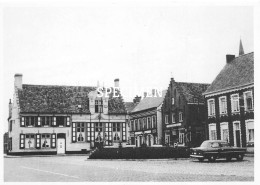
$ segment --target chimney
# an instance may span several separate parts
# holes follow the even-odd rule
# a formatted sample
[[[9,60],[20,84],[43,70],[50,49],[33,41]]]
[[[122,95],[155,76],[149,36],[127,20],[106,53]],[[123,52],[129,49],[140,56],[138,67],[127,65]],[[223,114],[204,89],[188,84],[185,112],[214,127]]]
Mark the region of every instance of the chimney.
[[[141,99],[141,96],[137,96],[136,94],[136,96],[133,100],[134,103],[139,103]]]
[[[24,75],[20,74],[15,74],[14,78],[15,78],[14,84],[15,88],[22,90],[22,76]]]
[[[226,63],[230,63],[235,57],[235,55],[233,55],[227,54],[226,57]]]
[[[119,78],[118,78],[114,80],[114,87],[119,87]]]
[[[9,101],[9,118],[11,118],[12,114],[12,107],[11,98]]]

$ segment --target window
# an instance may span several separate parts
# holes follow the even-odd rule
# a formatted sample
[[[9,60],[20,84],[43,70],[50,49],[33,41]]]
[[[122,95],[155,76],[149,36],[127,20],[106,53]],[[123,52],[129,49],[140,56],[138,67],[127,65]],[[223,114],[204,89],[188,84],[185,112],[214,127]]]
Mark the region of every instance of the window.
[[[174,105],[174,101],[175,102],[173,97],[172,100],[172,105]]]
[[[31,116],[33,117],[29,116],[25,116],[27,117],[24,117],[25,125],[28,127],[33,127],[37,124],[38,120],[36,116]]]
[[[80,142],[84,142],[85,140],[85,126],[84,125],[86,124],[82,123],[77,123],[77,130],[76,128],[77,132],[77,141]]]
[[[165,124],[168,124],[168,115],[165,115]]]
[[[254,142],[254,121],[246,121],[246,128],[247,142]]]
[[[179,136],[179,142],[180,144],[184,144],[184,135],[183,131],[180,131]]]
[[[66,117],[62,116],[57,116],[56,119],[56,123],[58,127],[64,127],[66,123],[67,119],[66,121]]]
[[[42,126],[46,127],[51,126],[52,122],[52,117],[51,116],[47,116],[45,117],[40,117],[40,121]]]
[[[216,124],[209,124],[209,139],[212,140],[216,140],[217,139]]]
[[[151,129],[152,128],[151,119],[149,116],[147,119],[148,125],[148,129]]]
[[[31,149],[35,148],[35,135],[33,134],[26,134],[25,137],[25,148],[27,149]]]
[[[182,122],[183,120],[183,113],[181,112],[179,112],[179,122]]]
[[[103,103],[102,99],[100,100],[95,100],[95,112],[98,113],[102,113],[103,111]]]
[[[215,114],[215,103],[214,99],[210,99],[209,101],[208,99],[208,115],[210,116],[214,116]]]
[[[102,142],[104,138],[103,137],[103,127],[102,123],[95,123],[95,137],[96,135],[95,141],[98,142]]]
[[[56,148],[56,134],[54,133],[52,134],[51,135],[51,148]]]
[[[123,137],[123,141],[126,141],[126,123],[122,123],[122,129]]]
[[[248,111],[253,109],[253,104],[252,91],[248,91],[244,93],[244,97],[245,111]]]
[[[42,146],[40,147],[45,148],[50,148],[51,138],[50,134],[42,134],[41,137],[41,142]]]
[[[134,131],[134,121],[132,119],[130,122],[130,131]]]
[[[20,134],[20,149],[24,149],[25,147],[25,134]]]
[[[152,118],[154,127],[152,128],[157,128],[156,116],[152,116],[154,117]]]
[[[229,136],[228,123],[220,123],[221,138],[221,140],[223,140],[229,142]]]
[[[248,141],[250,142],[254,142],[254,129],[248,129],[249,137]]]
[[[121,129],[120,128],[120,123],[113,123],[113,141],[115,142],[119,142],[121,138],[121,134],[120,133]]]
[[[135,130],[138,130],[138,120],[137,119],[133,122],[135,122]]]
[[[142,130],[143,129],[142,120],[143,119],[138,119],[138,130]]]
[[[175,113],[172,113],[172,123],[175,123]]]
[[[14,121],[15,120],[10,120],[9,123],[9,130],[11,133],[12,129],[12,125]]]
[[[227,112],[227,103],[225,95],[224,97],[220,97],[219,100],[220,114],[226,114]]]
[[[240,108],[239,107],[239,98],[238,94],[235,94],[231,96],[231,100],[232,112],[239,112]]]
[[[147,129],[147,122],[146,118],[143,118],[143,128],[144,130]]]

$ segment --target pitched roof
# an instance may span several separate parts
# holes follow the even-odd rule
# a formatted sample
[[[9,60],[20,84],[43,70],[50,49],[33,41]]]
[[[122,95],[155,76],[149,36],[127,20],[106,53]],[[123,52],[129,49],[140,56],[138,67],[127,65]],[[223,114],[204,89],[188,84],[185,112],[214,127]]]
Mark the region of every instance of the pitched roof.
[[[203,102],[204,98],[202,94],[202,93],[206,91],[206,90],[210,85],[211,84],[201,83],[194,83],[180,82],[176,82],[179,92],[183,95],[187,102],[193,102],[194,100],[194,98],[198,98],[201,102],[202,100]]]
[[[97,89],[95,87],[79,86],[65,86],[43,85],[32,85],[22,84],[22,90],[18,90],[18,95],[21,113],[81,113],[77,105],[81,105],[82,113],[90,113],[89,108],[89,102],[88,93]],[[109,113],[121,113],[125,111],[123,102],[122,97],[116,98],[111,98],[110,96],[108,104]]]
[[[138,104],[139,103],[129,102],[125,102],[125,107],[127,112],[131,112]]]
[[[149,109],[159,107],[157,106],[161,105],[164,99],[165,95],[167,91],[165,90],[162,91],[162,96],[160,97],[156,96],[158,97],[147,97],[143,98],[140,102],[131,112],[132,113],[133,113]]]
[[[206,91],[205,94],[207,94],[223,90],[231,89],[240,86],[249,84],[254,83],[254,52],[239,56],[233,59],[231,62],[227,63],[217,76],[210,86]]]

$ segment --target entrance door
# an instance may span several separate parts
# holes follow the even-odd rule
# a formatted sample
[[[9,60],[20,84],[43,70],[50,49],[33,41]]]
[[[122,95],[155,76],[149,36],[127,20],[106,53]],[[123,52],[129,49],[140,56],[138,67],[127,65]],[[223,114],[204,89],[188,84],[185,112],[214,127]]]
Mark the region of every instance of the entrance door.
[[[58,146],[57,147],[57,154],[65,154],[65,139],[63,138],[58,138],[57,141]]]
[[[240,139],[240,130],[236,130],[235,132],[236,136],[236,141],[237,147],[240,147],[241,146]]]

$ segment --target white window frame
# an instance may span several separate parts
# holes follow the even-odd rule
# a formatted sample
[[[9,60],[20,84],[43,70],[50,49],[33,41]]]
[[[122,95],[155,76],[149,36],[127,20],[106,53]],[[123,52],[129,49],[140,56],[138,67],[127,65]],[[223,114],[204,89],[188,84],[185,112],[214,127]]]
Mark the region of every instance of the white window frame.
[[[213,140],[213,138],[211,136],[211,129],[213,125],[215,127],[216,135],[217,137],[217,134],[216,123],[212,123],[208,125],[209,131],[209,140]],[[216,139],[217,139],[218,138],[216,138]]]
[[[168,115],[165,115],[165,124],[169,124],[169,122]]]
[[[220,97],[219,98],[219,110],[220,114],[227,114],[227,100],[226,96],[222,96]],[[222,105],[222,101],[220,100],[225,99],[224,102],[225,100],[224,108]]]
[[[246,131],[246,141],[248,144],[249,140],[249,129],[248,126],[249,128],[248,124],[250,123],[253,123],[254,125],[254,120],[250,119],[245,121]],[[254,127],[254,126],[253,125],[253,127]]]
[[[236,94],[232,94],[231,97],[231,111],[234,112],[239,112],[240,110],[239,98],[239,94],[237,92]],[[238,110],[234,110],[234,100],[233,99],[236,95],[238,98]]]
[[[183,112],[179,112],[179,122],[183,122]]]
[[[252,101],[252,109],[249,110],[254,110],[254,106],[253,95],[252,91],[246,91],[243,93],[244,99],[244,105],[245,111],[248,111],[247,105],[246,96],[247,93],[251,93]]]
[[[208,108],[208,116],[215,116],[215,99],[212,98],[212,99],[207,100]],[[213,106],[211,110],[211,108],[210,104],[211,106],[210,102],[212,101],[214,106]]]
[[[221,123],[220,124],[220,128],[221,136],[221,140],[224,140],[223,136],[223,132],[224,128],[222,127],[227,127],[228,133],[228,142],[230,142],[229,133],[229,127],[228,122],[223,122]]]
[[[173,97],[172,100],[172,105],[174,105],[175,101]]]

